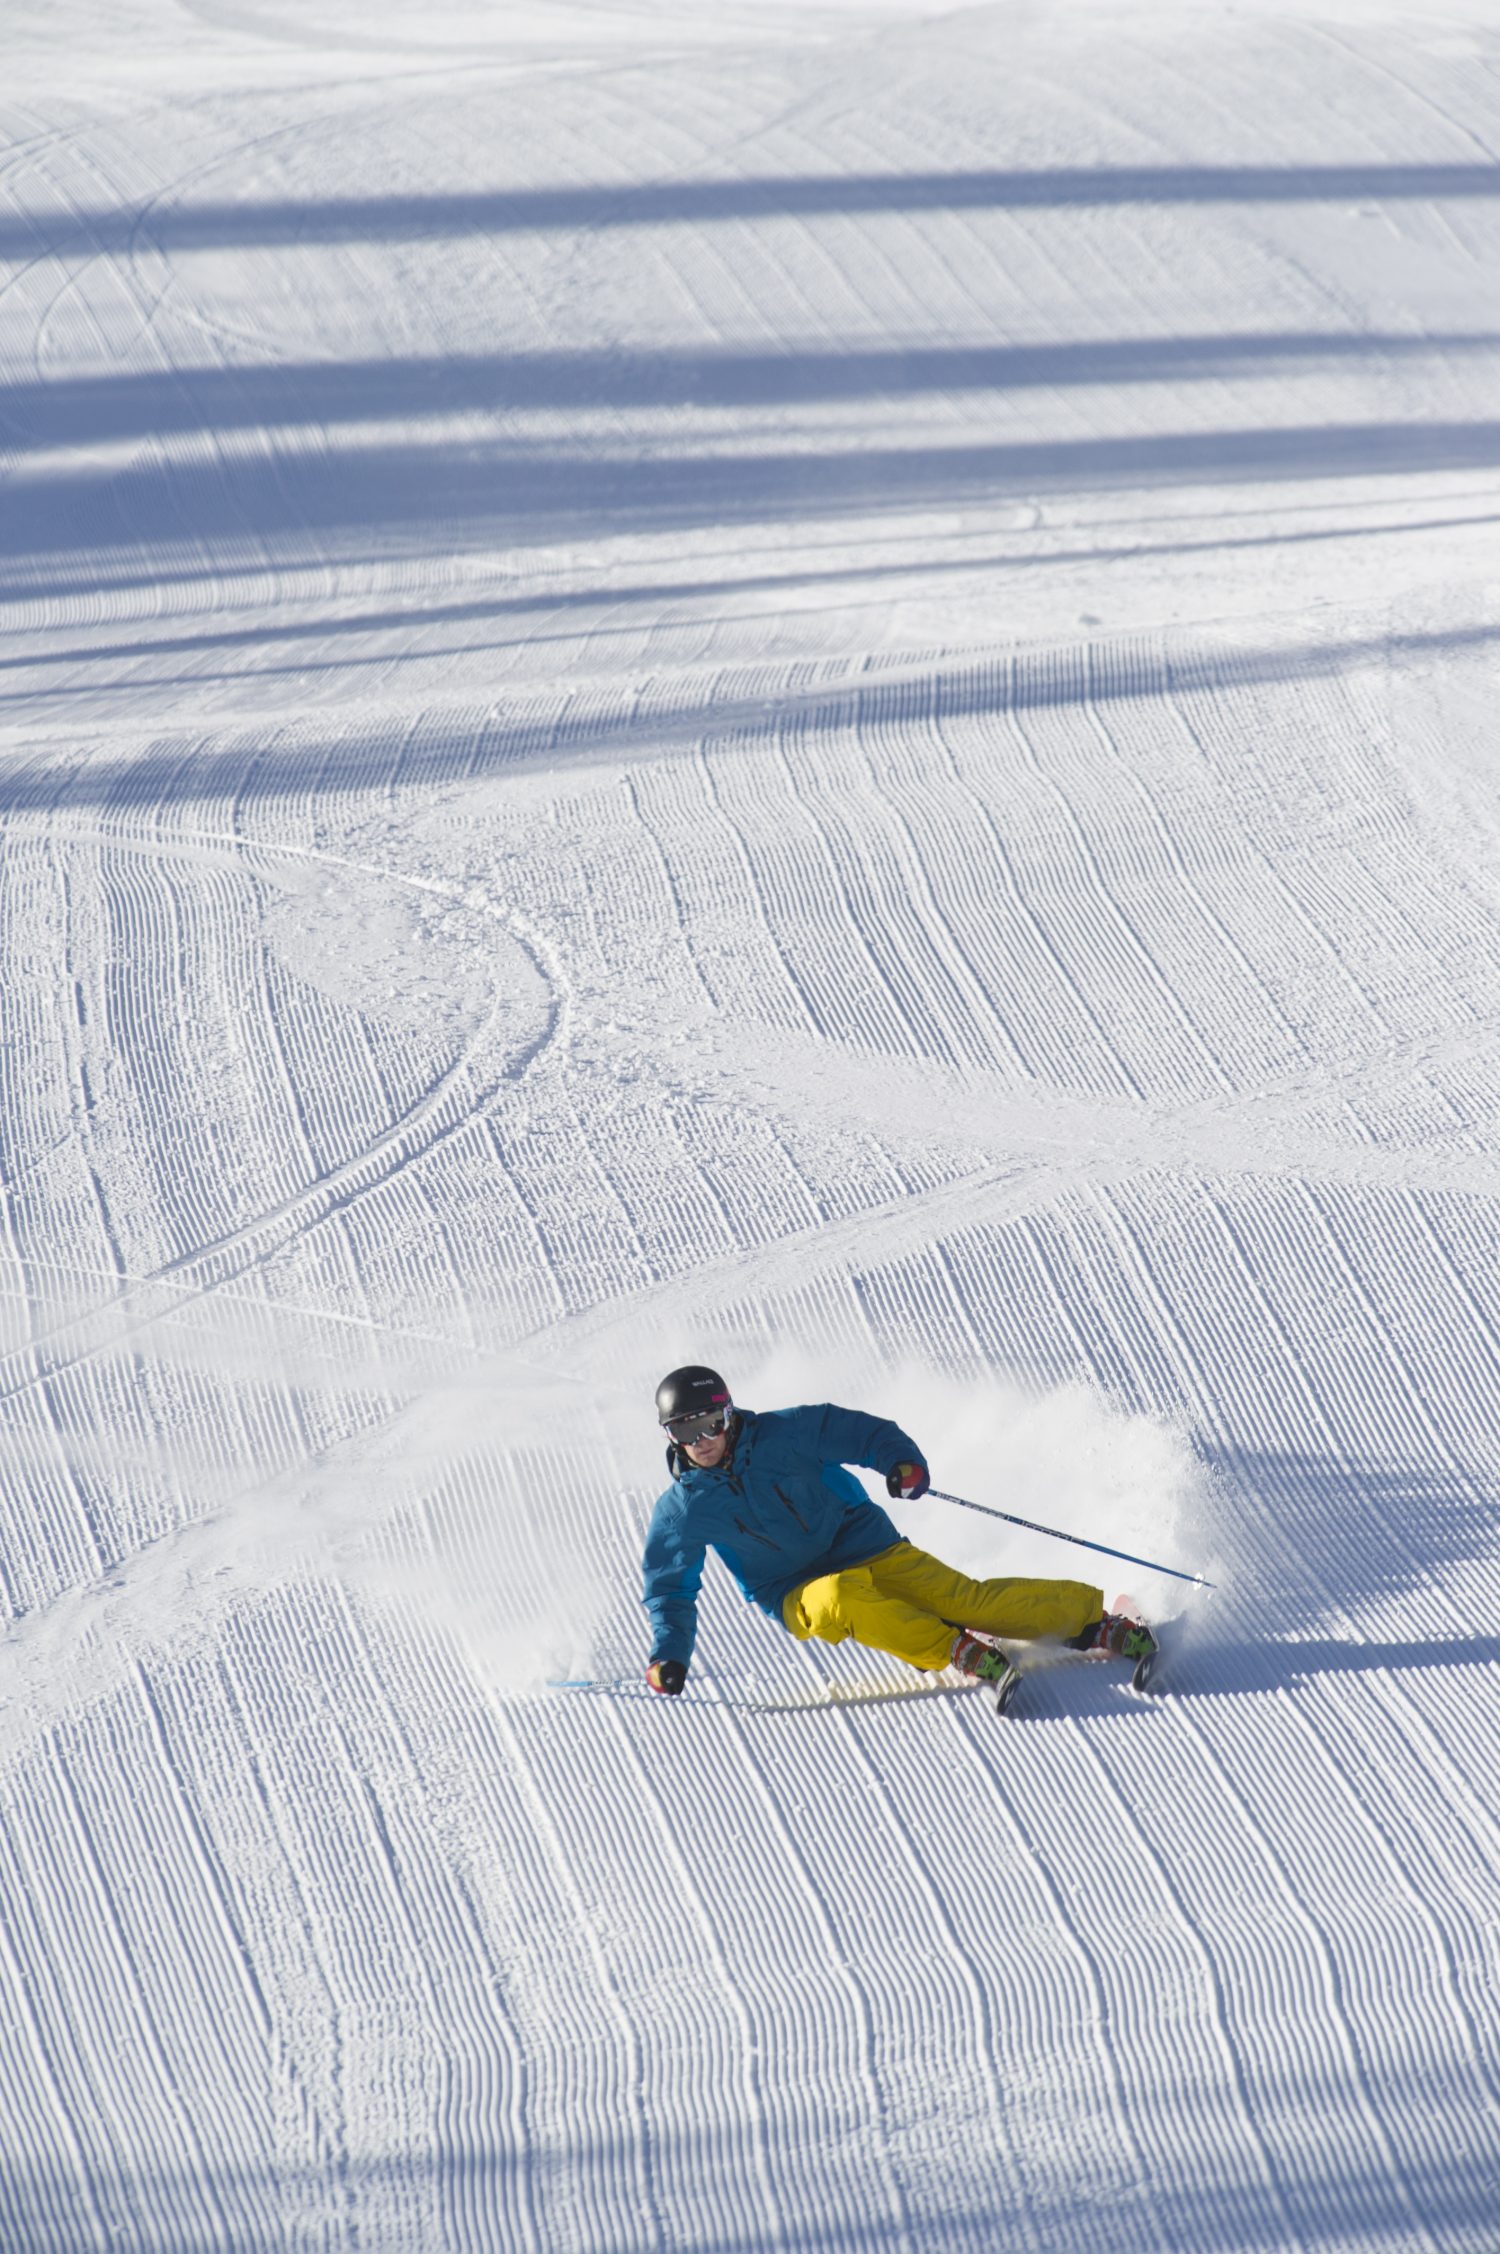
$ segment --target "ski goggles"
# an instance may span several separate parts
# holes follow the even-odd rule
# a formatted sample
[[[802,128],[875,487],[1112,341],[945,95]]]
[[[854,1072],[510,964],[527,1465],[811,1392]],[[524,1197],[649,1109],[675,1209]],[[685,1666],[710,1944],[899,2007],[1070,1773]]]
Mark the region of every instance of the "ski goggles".
[[[680,1446],[688,1446],[706,1438],[716,1437],[725,1430],[731,1410],[727,1404],[700,1412],[692,1413],[666,1421],[664,1428],[673,1443]]]

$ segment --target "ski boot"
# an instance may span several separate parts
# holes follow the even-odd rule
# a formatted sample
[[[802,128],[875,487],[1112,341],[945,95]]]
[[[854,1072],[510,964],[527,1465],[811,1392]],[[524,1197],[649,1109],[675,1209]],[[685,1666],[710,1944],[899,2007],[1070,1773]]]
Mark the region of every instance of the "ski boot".
[[[1005,1652],[983,1637],[960,1628],[955,1635],[949,1663],[957,1672],[991,1686],[995,1711],[1002,1714],[1007,1710],[1020,1681],[1020,1672]]]
[[[1105,1613],[1069,1642],[1072,1648],[1083,1652],[1096,1651],[1133,1662],[1132,1687],[1138,1691],[1145,1690],[1160,1649],[1152,1632],[1143,1622],[1127,1613],[1117,1611]]]

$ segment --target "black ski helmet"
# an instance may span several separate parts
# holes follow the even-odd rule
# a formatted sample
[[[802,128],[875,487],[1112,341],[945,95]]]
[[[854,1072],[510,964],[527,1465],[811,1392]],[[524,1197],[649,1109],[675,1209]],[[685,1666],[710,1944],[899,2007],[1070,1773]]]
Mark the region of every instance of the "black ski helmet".
[[[717,1409],[728,1415],[733,1408],[729,1388],[720,1373],[704,1365],[686,1365],[670,1372],[658,1386],[655,1398],[659,1423],[665,1427],[684,1417],[708,1414]]]

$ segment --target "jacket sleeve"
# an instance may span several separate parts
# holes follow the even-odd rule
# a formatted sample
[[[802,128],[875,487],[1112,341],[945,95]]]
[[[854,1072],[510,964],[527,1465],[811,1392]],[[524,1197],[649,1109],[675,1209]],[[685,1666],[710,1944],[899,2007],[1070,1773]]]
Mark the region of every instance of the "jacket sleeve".
[[[926,1464],[925,1454],[904,1430],[890,1421],[828,1403],[799,1412],[810,1421],[806,1439],[821,1463],[859,1465],[885,1475],[902,1462]]]
[[[674,1489],[658,1500],[648,1532],[643,1560],[644,1600],[652,1628],[651,1661],[678,1660],[686,1667],[691,1661],[696,1639],[696,1605],[705,1559],[705,1544],[689,1535],[681,1499]]]

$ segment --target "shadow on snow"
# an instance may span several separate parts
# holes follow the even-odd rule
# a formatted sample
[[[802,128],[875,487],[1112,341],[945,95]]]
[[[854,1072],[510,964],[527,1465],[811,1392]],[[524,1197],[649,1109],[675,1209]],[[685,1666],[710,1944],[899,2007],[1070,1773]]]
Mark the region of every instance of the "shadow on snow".
[[[9,219],[0,226],[0,257],[15,260],[61,251],[112,252],[149,245],[174,254],[206,249],[288,248],[334,242],[405,242],[522,231],[589,230],[922,212],[1191,205],[1495,198],[1500,195],[1500,165],[1488,163],[1190,167],[1078,167],[704,179],[615,185],[587,183],[361,198],[234,200],[132,208],[72,209]]]
[[[752,2217],[765,2195],[755,2142],[765,2136],[828,2161],[780,2187],[776,2237],[803,2254],[910,2254],[914,2245],[972,2251],[1018,2235],[1016,2164],[1020,2164],[1028,2240],[1079,2247],[1098,2238],[1098,2196],[1057,2160],[1057,2100],[1008,2100],[1010,2153],[981,2138],[935,2199],[930,2153],[909,2173],[899,2137],[876,2154],[852,2147],[848,2100],[813,2083],[757,2095],[732,2056],[714,2060],[707,2086],[694,2015],[661,2018],[653,2045],[654,2085],[679,2101],[657,2113],[648,2087],[621,2118],[600,2120],[599,2090],[580,2085],[577,2096],[596,2101],[571,2123],[567,2141],[533,2138],[527,2069],[488,2008],[434,2048],[446,2109],[434,2117],[432,2142],[417,2149],[309,2166],[286,2161],[160,2159],[147,2168],[98,2159],[11,2168],[3,2200],[7,2254],[70,2254],[103,2240],[94,2217],[105,2216],[111,2243],[161,2254],[279,2254],[291,2243],[443,2246],[446,2254],[557,2243],[587,2213],[595,2244],[617,2254],[672,2247],[676,2254],[765,2254],[766,2224],[724,2220],[726,2207]],[[1273,2128],[1274,2171],[1251,2139],[1200,2138],[1194,2167],[1185,2136],[1110,2204],[1114,2243],[1172,2254],[1285,2254],[1289,2214],[1302,2244],[1410,2244],[1413,2225],[1477,2247],[1492,2221],[1493,2151],[1485,2126],[1466,2111],[1450,2119],[1441,2154],[1432,2149],[1440,2094],[1424,2082],[1386,2084],[1383,2102],[1421,2130],[1383,2160],[1370,2138],[1309,2140],[1299,2121],[1369,2109],[1334,2077],[1276,2080],[1256,2094],[1262,2123]],[[508,2092],[518,2109],[512,2138],[463,2124],[465,2113],[491,2114]],[[1117,2141],[1120,2123],[1083,2112],[1075,2126],[1088,2151]],[[1158,2066],[1152,2088],[1180,2107],[1186,2096]],[[697,2088],[698,2126],[682,2119],[681,2092]],[[817,2013],[800,2028],[803,2045],[817,2042]],[[606,2018],[600,2045],[619,2048],[618,2033]],[[924,2217],[914,2239],[909,2200]]]
[[[358,539],[361,559],[396,561],[430,553],[436,540],[446,553],[802,519],[813,514],[849,517],[1110,490],[1445,474],[1500,466],[1500,418],[1451,421],[1379,421],[934,445],[682,448],[667,440],[644,440],[627,448],[579,440],[564,445],[482,435],[469,442],[371,442],[291,452],[12,476],[8,490],[0,565],[12,600],[112,585],[112,558],[148,549],[155,560],[143,579],[350,559],[343,543]]]
[[[785,729],[829,730],[896,713],[913,725],[1122,699],[1155,699],[1330,677],[1381,659],[1420,658],[1500,645],[1500,626],[1230,651],[1122,649],[1103,643],[965,662],[890,681],[874,677],[777,692],[755,671],[720,673],[711,691],[626,697],[611,711],[590,696],[543,711],[524,700],[457,719],[443,709],[427,727],[393,723],[375,731],[358,722],[316,734],[297,726],[256,727],[162,738],[136,756],[60,761],[55,750],[0,760],[0,815],[91,808],[139,817],[184,804],[230,807],[321,793],[390,793],[623,756],[688,756],[704,741],[771,739]]]
[[[1374,363],[1500,352],[1500,333],[1246,332],[1042,343],[764,350],[686,347],[656,351],[550,351],[208,367],[11,382],[0,397],[0,426],[23,445],[96,444],[176,433],[333,426],[374,421],[417,421],[445,414],[567,409],[770,408],[956,392],[1226,380],[1333,369],[1357,360]]]

